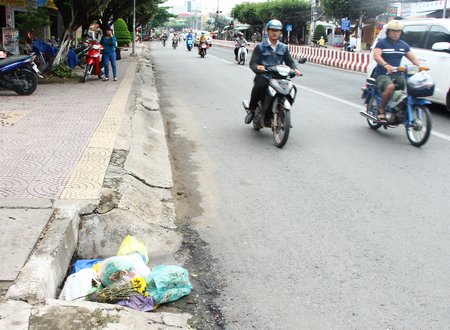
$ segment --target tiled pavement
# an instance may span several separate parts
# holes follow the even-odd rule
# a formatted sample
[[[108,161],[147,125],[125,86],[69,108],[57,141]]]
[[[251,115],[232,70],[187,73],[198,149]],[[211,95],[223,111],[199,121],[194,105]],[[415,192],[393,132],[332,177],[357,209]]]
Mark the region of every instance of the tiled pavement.
[[[68,198],[89,199],[94,197],[101,185],[115,139],[115,134],[119,126],[122,112],[125,106],[135,70],[135,61],[125,55],[118,63],[118,71],[119,81],[102,82],[92,77],[84,83],[40,84],[35,93],[29,96],[19,96],[12,92],[0,90],[0,197],[17,198]]]

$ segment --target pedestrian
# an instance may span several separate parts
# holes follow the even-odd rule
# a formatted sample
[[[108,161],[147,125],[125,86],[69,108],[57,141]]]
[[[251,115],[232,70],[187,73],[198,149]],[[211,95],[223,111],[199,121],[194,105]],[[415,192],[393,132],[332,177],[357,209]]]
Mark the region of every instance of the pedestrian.
[[[104,46],[103,55],[103,60],[105,75],[103,81],[109,81],[109,64],[111,61],[111,65],[113,73],[113,81],[117,81],[116,55],[117,40],[113,33],[112,28],[108,26],[105,30],[105,35],[100,39],[100,44]]]
[[[251,38],[253,43],[256,43],[257,39],[257,35],[255,31],[252,36],[252,38]]]

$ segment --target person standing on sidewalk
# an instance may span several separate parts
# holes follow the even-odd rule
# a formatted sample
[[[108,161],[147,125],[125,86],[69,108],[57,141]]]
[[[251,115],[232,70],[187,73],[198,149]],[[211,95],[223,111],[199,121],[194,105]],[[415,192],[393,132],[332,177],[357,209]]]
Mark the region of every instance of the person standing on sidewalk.
[[[105,35],[100,39],[100,44],[104,46],[103,55],[103,60],[105,75],[103,81],[109,81],[109,64],[111,61],[111,65],[113,73],[114,81],[117,81],[116,53],[117,40],[113,33],[112,28],[108,26],[105,30]]]

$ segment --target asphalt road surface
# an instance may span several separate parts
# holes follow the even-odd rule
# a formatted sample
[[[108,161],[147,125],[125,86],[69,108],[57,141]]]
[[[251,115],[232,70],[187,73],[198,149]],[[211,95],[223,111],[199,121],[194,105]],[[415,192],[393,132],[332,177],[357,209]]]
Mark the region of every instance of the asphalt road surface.
[[[243,122],[245,115],[240,102],[249,98],[254,74],[249,69],[233,62],[232,49],[212,47],[204,59],[181,46],[176,50],[152,42],[152,52],[162,107],[176,138],[174,165],[186,180],[184,184],[192,197],[192,225],[209,245],[215,270],[226,285],[217,301],[230,329],[295,329],[352,328],[356,329],[447,328],[450,323],[450,211],[448,199],[450,195],[450,116],[440,107],[433,107],[434,132],[426,146],[417,149],[409,144],[402,126],[395,129],[372,131],[358,112],[363,107],[359,91],[366,77],[362,74],[309,64],[300,65],[305,76],[294,79],[300,90],[291,116],[293,128],[288,142],[283,149],[275,148],[270,130],[255,131]]]

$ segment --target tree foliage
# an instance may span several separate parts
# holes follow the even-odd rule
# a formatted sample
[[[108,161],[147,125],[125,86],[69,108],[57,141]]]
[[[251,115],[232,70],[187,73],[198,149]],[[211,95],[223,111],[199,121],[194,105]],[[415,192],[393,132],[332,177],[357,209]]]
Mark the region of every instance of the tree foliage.
[[[317,44],[321,37],[323,36],[323,37],[326,43],[328,41],[328,37],[326,33],[326,29],[323,25],[319,24],[315,26],[315,29],[311,41],[315,44]]]
[[[342,18],[347,18],[353,20],[358,20],[362,14],[364,17],[374,17],[385,12],[388,6],[389,0],[321,0],[321,6],[325,14],[329,17],[334,18],[338,21]]]
[[[311,8],[310,1],[306,0],[274,0],[270,1],[257,3],[242,3],[233,7],[232,12],[232,16],[240,22],[252,25],[262,25],[272,19],[277,19],[285,23],[289,23],[294,25],[294,30],[297,30],[303,27],[310,18],[310,10]]]
[[[169,7],[160,6],[151,21],[153,27],[160,27],[162,26],[169,21],[169,19],[177,16],[168,12]]]
[[[60,64],[66,59],[70,44],[75,40],[75,31],[80,27],[86,28],[95,21],[101,22],[104,26],[115,21],[118,17],[126,17],[130,23],[129,17],[132,17],[133,7],[133,1],[115,0],[54,0],[62,19],[63,23],[65,29],[60,48],[55,60],[55,64]],[[137,24],[145,24],[159,11],[158,6],[167,0],[136,0],[136,20]]]
[[[115,21],[114,25],[114,29],[117,40],[118,45],[121,46],[128,46],[132,39],[132,37],[129,31],[126,22],[122,19],[120,18]]]
[[[34,31],[47,26],[50,24],[50,21],[47,8],[43,7],[39,7],[37,8],[33,8],[29,9],[25,12],[19,12],[15,14],[16,25],[19,31],[19,35],[25,37],[29,31]]]
[[[218,30],[219,32],[223,30],[225,26],[228,26],[230,22],[225,16],[221,15],[210,14],[207,20],[207,24],[208,24],[210,30]]]

